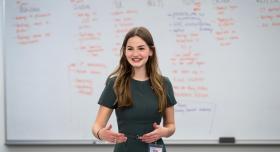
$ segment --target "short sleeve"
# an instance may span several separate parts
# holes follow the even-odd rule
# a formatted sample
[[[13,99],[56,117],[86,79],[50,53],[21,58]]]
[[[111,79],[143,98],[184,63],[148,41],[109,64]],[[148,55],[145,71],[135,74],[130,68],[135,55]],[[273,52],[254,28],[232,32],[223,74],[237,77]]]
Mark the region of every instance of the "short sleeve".
[[[174,106],[177,102],[174,95],[173,87],[169,79],[170,78],[164,77],[165,84],[167,97],[167,107]]]
[[[106,80],[106,84],[98,101],[98,104],[109,108],[111,109],[115,109],[116,107],[116,96],[113,88],[115,80],[115,76],[114,78],[109,78]]]

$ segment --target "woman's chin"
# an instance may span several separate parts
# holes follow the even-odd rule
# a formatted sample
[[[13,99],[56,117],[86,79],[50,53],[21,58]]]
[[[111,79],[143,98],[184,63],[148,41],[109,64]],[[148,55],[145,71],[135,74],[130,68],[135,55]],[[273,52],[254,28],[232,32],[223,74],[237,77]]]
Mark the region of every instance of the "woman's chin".
[[[141,69],[139,68],[146,67],[144,65],[132,64],[132,67],[136,69]]]

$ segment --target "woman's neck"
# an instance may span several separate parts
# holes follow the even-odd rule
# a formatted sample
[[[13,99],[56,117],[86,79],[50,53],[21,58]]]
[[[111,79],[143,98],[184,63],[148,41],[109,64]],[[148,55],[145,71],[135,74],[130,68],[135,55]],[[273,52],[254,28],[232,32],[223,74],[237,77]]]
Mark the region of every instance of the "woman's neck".
[[[149,79],[149,77],[147,75],[146,69],[144,68],[140,69],[134,69],[134,72],[132,76],[133,79],[142,81],[145,80]]]

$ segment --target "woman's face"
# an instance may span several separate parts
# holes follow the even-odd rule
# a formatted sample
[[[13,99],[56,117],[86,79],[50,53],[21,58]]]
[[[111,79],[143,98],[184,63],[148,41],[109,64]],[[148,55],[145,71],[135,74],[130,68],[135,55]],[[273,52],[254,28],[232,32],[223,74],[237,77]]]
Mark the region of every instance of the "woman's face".
[[[135,36],[128,39],[127,44],[125,50],[125,55],[128,61],[134,69],[140,69],[145,68],[146,63],[148,60],[149,56],[152,56],[152,52],[144,40],[137,36]]]

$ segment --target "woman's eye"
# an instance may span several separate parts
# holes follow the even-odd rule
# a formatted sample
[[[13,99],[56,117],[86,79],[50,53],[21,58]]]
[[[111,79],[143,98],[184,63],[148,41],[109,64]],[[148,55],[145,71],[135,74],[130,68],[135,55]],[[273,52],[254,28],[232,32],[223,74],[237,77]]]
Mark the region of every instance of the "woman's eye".
[[[144,50],[144,48],[139,48],[139,50]]]

